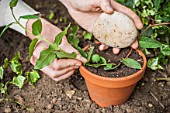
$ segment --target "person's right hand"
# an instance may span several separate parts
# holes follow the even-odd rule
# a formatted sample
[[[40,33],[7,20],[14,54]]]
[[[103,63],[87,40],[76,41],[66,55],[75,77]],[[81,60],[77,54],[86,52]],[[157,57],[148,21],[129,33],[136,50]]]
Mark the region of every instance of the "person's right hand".
[[[60,45],[60,48],[66,52],[70,53],[75,52],[77,53],[77,55],[76,59],[56,59],[48,66],[44,67],[41,71],[53,79],[53,80],[58,81],[65,79],[72,75],[77,68],[87,61],[86,59],[82,57],[76,49],[69,44],[65,36],[64,36]],[[43,28],[42,32],[42,36],[51,42],[53,42],[55,37],[61,30],[55,26],[43,19],[41,19]],[[41,51],[47,49],[49,45],[47,43],[43,41],[39,41],[37,44],[33,53],[33,55],[30,60],[30,62],[34,65],[36,64],[36,60],[39,58],[40,54]],[[29,20],[27,24],[27,29],[31,31],[32,27],[31,29],[32,23],[36,20]],[[37,38],[31,34],[27,33],[28,37],[29,35],[30,39],[32,39]]]
[[[110,14],[116,11],[123,13],[130,17],[134,22],[135,26],[139,29],[142,29],[143,25],[139,17],[130,9],[120,4],[113,0],[60,0],[67,8],[70,14],[77,23],[86,30],[90,32],[92,32],[93,26],[96,21],[103,12]],[[138,48],[138,42],[137,40],[130,46],[135,49]],[[100,50],[104,50],[108,48],[109,47],[104,44],[101,44],[99,48]],[[113,52],[114,54],[118,54],[120,50],[119,48],[113,48]]]

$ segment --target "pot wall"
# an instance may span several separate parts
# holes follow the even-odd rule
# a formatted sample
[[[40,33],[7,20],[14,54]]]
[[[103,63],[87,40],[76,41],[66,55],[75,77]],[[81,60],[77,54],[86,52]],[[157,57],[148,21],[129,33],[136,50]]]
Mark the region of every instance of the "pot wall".
[[[142,69],[135,73],[131,75],[125,77],[117,78],[110,78],[104,77],[94,74],[89,71],[83,66],[79,67],[81,75],[83,76],[86,82],[87,87],[89,92],[89,94],[92,100],[96,102],[99,106],[103,107],[107,107],[111,105],[120,105],[127,101],[129,97],[133,91],[135,87],[137,82],[142,78],[145,72],[146,66],[146,58],[144,54],[139,50],[135,50],[142,56],[143,60],[143,64]]]

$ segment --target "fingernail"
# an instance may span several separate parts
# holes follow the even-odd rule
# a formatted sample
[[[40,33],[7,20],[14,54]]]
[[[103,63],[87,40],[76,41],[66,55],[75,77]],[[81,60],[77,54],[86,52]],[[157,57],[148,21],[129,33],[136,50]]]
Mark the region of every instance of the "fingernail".
[[[106,7],[107,11],[112,12],[113,10],[111,6],[107,5]]]

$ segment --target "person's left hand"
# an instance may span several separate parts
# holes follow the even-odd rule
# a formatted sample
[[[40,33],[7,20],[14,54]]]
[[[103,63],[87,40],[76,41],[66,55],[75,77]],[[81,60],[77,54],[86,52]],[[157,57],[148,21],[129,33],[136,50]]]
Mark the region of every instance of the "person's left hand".
[[[90,32],[92,32],[92,29],[95,22],[99,17],[102,12],[104,12],[110,14],[114,12],[114,10],[125,14],[131,18],[134,22],[137,28],[140,29],[144,26],[143,25],[139,17],[130,9],[118,3],[113,0],[60,0],[67,8],[70,14],[75,21],[82,27],[86,30]],[[137,40],[130,46],[135,49],[138,48],[138,42]],[[109,47],[104,44],[101,44],[99,48],[100,50],[104,50],[108,48]],[[119,48],[113,48],[113,52],[114,54],[118,54],[120,50]]]
[[[67,38],[64,36],[60,45],[59,45],[61,49],[65,51],[66,52],[70,53],[75,52],[77,53],[77,55],[76,59],[59,59],[55,58],[55,60],[49,65],[41,69],[41,71],[47,75],[51,78],[56,81],[59,81],[67,78],[73,74],[76,68],[77,70],[79,67],[80,66],[87,61],[84,57],[82,57],[78,51],[72,46],[68,43]],[[56,35],[62,31],[57,27],[53,25],[47,21],[41,18],[42,24],[42,30],[41,35],[47,40],[52,43],[53,43]],[[49,45],[48,43],[41,40],[42,41],[38,41],[38,43],[37,43],[32,56],[30,60],[30,62],[34,65],[35,65],[38,58],[39,58],[40,54],[41,51],[46,49],[50,46]],[[35,21],[34,19],[30,19],[27,23],[27,29],[30,31],[32,31],[32,25]],[[37,38],[37,37],[29,33],[27,33],[27,36],[31,39]]]

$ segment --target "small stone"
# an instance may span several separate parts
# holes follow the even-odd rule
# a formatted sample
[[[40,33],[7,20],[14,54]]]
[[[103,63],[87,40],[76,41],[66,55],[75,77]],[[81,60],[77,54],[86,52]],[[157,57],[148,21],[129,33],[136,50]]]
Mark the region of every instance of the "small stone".
[[[53,104],[48,104],[47,107],[47,109],[52,109],[53,108]]]
[[[147,82],[150,80],[147,78],[143,79]]]
[[[126,110],[127,113],[132,113],[132,110],[128,108]]]
[[[98,110],[97,108],[96,113],[101,113],[99,108]]]
[[[72,98],[72,97],[75,93],[75,91],[73,90],[69,90],[71,91],[66,91],[66,95],[70,98]]]
[[[57,99],[55,98],[53,98],[52,101],[53,104],[56,103]]]
[[[78,97],[75,99],[82,100],[82,97]]]
[[[11,112],[11,108],[7,107],[9,108],[5,108],[4,111],[6,113],[10,113]]]
[[[14,99],[20,103],[21,104],[23,104],[24,100],[20,95],[16,95],[15,94]]]
[[[63,99],[59,98],[58,97],[57,101],[61,101]]]
[[[164,85],[161,81],[159,84],[158,82],[158,86],[163,87],[164,87]]]
[[[40,93],[39,95],[38,93],[37,98],[40,99],[42,95]]]
[[[153,106],[150,102],[148,105],[150,108],[153,107]]]
[[[35,109],[33,108],[29,108],[29,112],[31,113],[35,113]]]
[[[170,86],[170,82],[167,82],[167,85]]]

